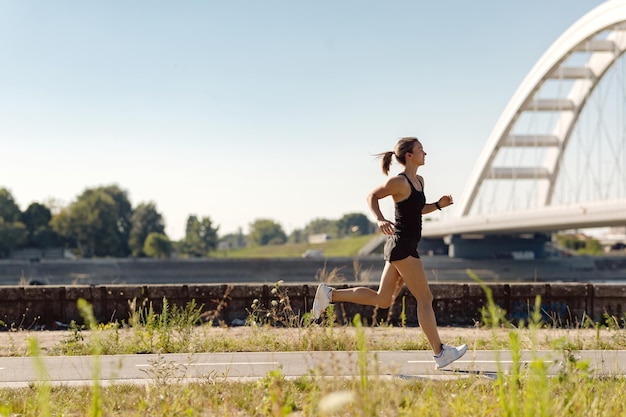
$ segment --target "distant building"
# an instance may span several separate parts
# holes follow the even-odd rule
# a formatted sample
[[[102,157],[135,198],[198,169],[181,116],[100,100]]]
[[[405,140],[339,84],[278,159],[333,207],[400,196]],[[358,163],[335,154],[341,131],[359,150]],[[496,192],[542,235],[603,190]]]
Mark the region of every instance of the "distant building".
[[[309,244],[316,244],[323,243],[331,239],[329,235],[327,234],[313,234],[308,236],[307,240]]]
[[[616,252],[625,251],[626,245],[626,226],[618,226],[616,227],[610,227],[608,231],[600,236],[599,239],[603,247],[605,252]]]

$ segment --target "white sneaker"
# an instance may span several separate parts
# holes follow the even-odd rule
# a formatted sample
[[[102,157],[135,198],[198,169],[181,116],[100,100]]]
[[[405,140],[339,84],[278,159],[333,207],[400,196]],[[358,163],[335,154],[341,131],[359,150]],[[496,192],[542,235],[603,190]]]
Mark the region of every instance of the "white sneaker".
[[[317,319],[321,316],[322,311],[324,311],[330,305],[331,301],[331,296],[332,288],[321,282],[318,286],[314,300],[313,305],[313,310],[314,318]]]
[[[466,344],[456,347],[442,344],[442,349],[439,355],[433,357],[436,363],[436,369],[443,368],[462,357],[467,351],[467,346]]]

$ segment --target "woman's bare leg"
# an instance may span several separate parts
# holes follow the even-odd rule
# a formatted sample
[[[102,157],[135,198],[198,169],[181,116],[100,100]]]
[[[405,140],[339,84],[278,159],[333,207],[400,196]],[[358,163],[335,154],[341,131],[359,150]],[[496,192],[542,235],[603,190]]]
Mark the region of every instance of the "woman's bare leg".
[[[409,290],[417,300],[417,306],[418,320],[421,328],[428,340],[435,355],[439,354],[441,350],[441,342],[437,327],[436,319],[433,307],[433,296],[430,290],[422,261],[416,257],[410,257],[392,263],[396,270],[397,269]]]
[[[347,302],[365,305],[377,306],[381,308],[387,308],[392,304],[401,288],[403,283],[399,272],[392,264],[386,262],[382,273],[378,291],[365,287],[357,287],[346,289],[333,289],[331,296],[331,302]]]

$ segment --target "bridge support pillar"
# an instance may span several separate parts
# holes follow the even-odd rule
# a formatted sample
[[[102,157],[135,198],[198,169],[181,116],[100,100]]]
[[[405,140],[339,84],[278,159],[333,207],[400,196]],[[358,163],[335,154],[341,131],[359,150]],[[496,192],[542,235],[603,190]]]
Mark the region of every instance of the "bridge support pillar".
[[[449,246],[449,257],[457,258],[476,259],[532,259],[543,258],[547,256],[546,247],[546,243],[551,241],[551,235],[540,233],[533,233],[529,234],[509,235],[484,235],[480,234],[470,235],[452,235],[445,238],[446,242]]]

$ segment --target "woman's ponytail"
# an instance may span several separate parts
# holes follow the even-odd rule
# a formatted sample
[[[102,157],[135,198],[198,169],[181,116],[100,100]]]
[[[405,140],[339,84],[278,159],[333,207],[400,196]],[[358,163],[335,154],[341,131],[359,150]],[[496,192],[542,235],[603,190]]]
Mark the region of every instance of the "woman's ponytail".
[[[386,152],[375,155],[380,158],[381,158],[382,162],[382,170],[385,175],[389,175],[388,174],[392,160],[393,155],[394,157],[394,152],[390,151]]]

